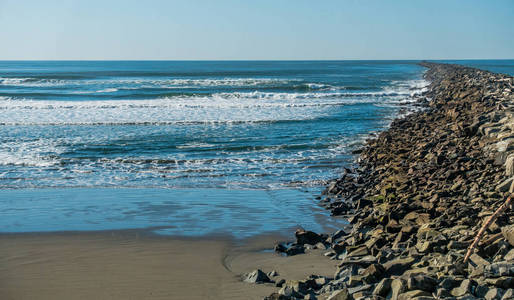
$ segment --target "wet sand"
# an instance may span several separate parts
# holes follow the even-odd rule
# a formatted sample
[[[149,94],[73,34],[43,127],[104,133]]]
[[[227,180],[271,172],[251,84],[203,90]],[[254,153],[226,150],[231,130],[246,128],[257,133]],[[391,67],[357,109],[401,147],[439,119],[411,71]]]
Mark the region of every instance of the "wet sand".
[[[186,239],[157,236],[153,236],[137,231],[114,231],[108,232],[56,233],[34,234],[14,234],[0,235],[0,299],[190,299],[261,299],[277,289],[271,284],[249,284],[241,281],[240,275],[258,268],[266,272],[277,270],[280,278],[295,279],[302,279],[311,274],[333,276],[336,263],[323,256],[323,251],[315,250],[307,254],[290,257],[284,257],[271,252],[262,252],[266,248],[271,248],[276,240],[280,240],[280,236],[267,236],[257,237],[243,243],[224,238]]]

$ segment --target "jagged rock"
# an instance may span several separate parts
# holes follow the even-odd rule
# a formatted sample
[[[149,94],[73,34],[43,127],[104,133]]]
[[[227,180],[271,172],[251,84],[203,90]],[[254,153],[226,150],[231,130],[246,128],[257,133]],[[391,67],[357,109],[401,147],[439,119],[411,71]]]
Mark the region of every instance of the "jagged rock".
[[[439,282],[439,286],[444,289],[449,291],[455,287],[459,286],[462,281],[462,280],[459,281],[452,277],[447,277],[445,278]]]
[[[315,245],[315,249],[326,250],[327,248],[327,246],[324,246],[326,245],[320,242]]]
[[[304,295],[297,293],[292,287],[288,286],[283,286],[278,292],[278,294],[282,296],[286,299],[290,299],[293,297],[300,298],[300,299],[304,297]]]
[[[366,283],[365,282],[362,275],[351,275],[349,279],[347,285],[348,289],[349,288],[357,286],[362,286]]]
[[[408,269],[415,261],[415,259],[411,257],[407,257],[405,258],[397,258],[393,260],[386,262],[383,266],[387,275],[400,275]]]
[[[372,264],[377,263],[377,258],[373,256],[369,255],[365,256],[359,257],[347,257],[341,261],[341,262],[339,266],[342,267],[348,265],[357,265],[363,267],[367,267]]]
[[[511,288],[506,291],[505,292],[502,298],[502,300],[513,300],[514,298],[514,289]]]
[[[301,245],[292,245],[286,249],[285,252],[288,256],[292,256],[305,253],[305,247]]]
[[[405,292],[407,288],[406,283],[403,279],[397,278],[398,279],[394,279],[391,283],[391,299],[394,300],[398,300],[399,295]]]
[[[506,226],[502,228],[502,234],[512,247],[513,245],[514,247],[514,224],[512,225]]]
[[[351,296],[346,288],[339,290],[332,293],[327,299],[328,300],[353,300],[353,297]]]
[[[463,280],[460,286],[455,288],[450,291],[451,295],[457,297],[463,296],[472,291],[472,288],[474,284],[471,280],[467,279],[466,279],[464,280]]]
[[[430,292],[434,291],[438,283],[436,279],[431,277],[424,274],[418,274],[413,276],[409,276],[407,280],[407,286],[409,290],[421,290],[425,291]]]
[[[457,250],[466,249],[468,247],[467,243],[460,242],[458,241],[453,241],[453,240],[448,243],[447,248],[451,250]]]
[[[356,275],[357,275],[358,271],[358,267],[354,265],[349,265],[339,268],[336,272],[334,278],[340,280],[344,282],[349,281],[351,276]]]
[[[425,291],[419,290],[413,290],[411,291],[405,292],[400,294],[397,299],[400,300],[409,300],[414,299],[418,297],[427,296],[431,296],[431,294]]]
[[[316,233],[311,231],[307,231],[300,229],[298,229],[295,233],[296,238],[297,240],[297,244],[302,245],[306,244],[313,245],[314,245],[323,241],[323,240],[322,236],[321,236]]]
[[[275,284],[276,287],[281,287],[285,284],[286,280],[284,279],[279,279],[281,280],[277,280]]]
[[[269,278],[278,276],[279,275],[277,271],[275,270],[273,270],[269,272],[268,271],[267,275]]]
[[[472,270],[472,276],[475,277],[483,274],[484,270],[485,267],[489,265],[489,262],[482,258],[482,257],[475,253],[473,253],[469,258],[468,262],[470,270]]]
[[[375,287],[375,288],[373,291],[373,295],[377,295],[383,297],[385,297],[389,292],[391,288],[392,279],[388,278],[383,278]]]
[[[274,251],[280,253],[284,253],[287,249],[287,247],[282,244],[278,243],[280,244],[276,244],[274,248]]]
[[[373,264],[368,267],[362,272],[362,277],[364,282],[371,283],[377,282],[382,276],[384,274],[385,270],[383,266],[379,264]]]
[[[503,276],[505,277],[492,278],[488,278],[484,281],[488,284],[491,285],[504,289],[513,288],[514,286],[514,277],[509,277]]]
[[[280,293],[272,293],[272,294],[264,298],[264,300],[290,300],[291,298],[291,297],[279,294]]]
[[[493,278],[505,276],[514,276],[514,263],[500,262],[496,263],[494,263],[484,267],[484,276],[488,278]]]
[[[505,163],[506,175],[509,176],[514,176],[514,154],[511,154],[507,156]]]
[[[369,253],[369,249],[364,245],[362,246],[352,250],[345,256],[348,257],[352,257],[367,256]]]
[[[503,192],[507,192],[509,191],[514,180],[514,177],[512,177],[505,180],[501,183],[498,186],[497,184],[496,190],[503,193]]]
[[[514,249],[511,249],[506,255],[505,253],[504,260],[507,261],[513,261],[514,259]]]
[[[370,292],[373,287],[373,285],[365,284],[361,285],[359,285],[355,287],[352,287],[348,288],[348,292],[352,295],[354,295],[357,293],[367,294],[370,293]]]
[[[257,269],[249,273],[244,274],[243,277],[243,281],[250,283],[262,283],[271,282],[271,281],[267,275],[262,271],[259,269]]]
[[[489,300],[501,300],[503,296],[504,291],[498,288],[492,288],[488,290],[488,292],[484,295],[484,299]]]

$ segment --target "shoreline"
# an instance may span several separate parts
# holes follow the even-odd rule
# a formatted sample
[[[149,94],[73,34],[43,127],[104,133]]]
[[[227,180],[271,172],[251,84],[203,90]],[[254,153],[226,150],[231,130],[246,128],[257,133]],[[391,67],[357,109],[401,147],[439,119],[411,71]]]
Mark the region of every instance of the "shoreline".
[[[514,156],[509,159],[510,141],[505,145],[498,135],[514,129],[506,126],[503,117],[494,114],[497,105],[502,104],[500,112],[508,111],[507,103],[514,103],[512,96],[513,77],[456,65],[424,63],[431,83],[419,102],[425,109],[396,119],[376,137],[369,139],[359,153],[360,163],[328,186],[320,203],[335,215],[350,216],[351,225],[332,234],[322,234],[299,230],[295,234],[297,242],[287,243],[290,232],[253,237],[237,241],[228,237],[209,234],[199,237],[175,237],[149,233],[151,229],[25,233],[0,233],[0,295],[2,299],[30,299],[37,295],[39,299],[87,299],[93,296],[116,299],[144,298],[161,299],[260,299],[269,294],[268,299],[427,299],[441,298],[466,299],[483,298],[487,294],[494,299],[513,296],[514,272],[514,250],[504,230],[514,219],[512,212],[506,212],[482,240],[496,238],[487,249],[474,254],[471,264],[462,264],[464,253],[480,224],[502,201],[510,186],[501,179],[514,176],[514,168],[504,168],[507,163],[514,164]],[[265,273],[276,270],[280,276],[269,276],[273,282],[258,284],[242,282],[245,274],[261,268]],[[419,183],[404,177],[422,180],[423,163],[435,163],[433,171],[445,178]],[[462,165],[483,166],[471,175],[445,162],[469,156],[462,160]],[[420,147],[419,137],[440,131],[436,144]],[[464,194],[476,176],[485,187],[474,188],[474,197]],[[458,156],[444,155],[448,149],[455,149],[454,140],[466,147],[453,153]],[[264,252],[278,242],[277,253]],[[510,90],[498,92],[505,84],[510,86]],[[424,126],[415,126],[418,120],[424,120]],[[438,144],[445,144],[447,149],[436,149]],[[488,95],[479,86],[484,82]],[[419,151],[428,151],[422,157]],[[417,199],[413,194],[423,194]],[[419,189],[409,190],[411,185]]]
[[[312,299],[514,299],[514,214],[508,208],[488,229],[480,244],[467,261],[463,261],[467,250],[482,224],[505,200],[514,189],[514,116],[513,77],[458,65],[422,62],[429,69],[424,76],[431,82],[424,96],[426,109],[395,120],[390,127],[376,138],[368,140],[360,155],[357,166],[327,186],[321,203],[335,215],[349,216],[351,228],[329,235],[310,232],[296,232],[297,242],[289,247],[278,247],[279,252],[302,253],[301,248],[320,241],[330,248],[331,256],[339,265],[333,277],[326,278],[323,284],[313,281],[313,277],[298,281],[289,281],[279,290],[265,299],[296,299],[306,297]]]

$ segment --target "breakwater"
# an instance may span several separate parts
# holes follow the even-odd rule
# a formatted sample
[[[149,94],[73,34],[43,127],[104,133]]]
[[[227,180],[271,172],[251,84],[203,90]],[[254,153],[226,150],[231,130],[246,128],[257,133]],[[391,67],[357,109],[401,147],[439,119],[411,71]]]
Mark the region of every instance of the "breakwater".
[[[313,248],[327,248],[326,256],[339,261],[339,265],[332,278],[314,275],[302,281],[279,281],[280,290],[267,298],[272,299],[286,299],[327,297],[333,299],[429,299],[440,298],[463,299],[512,299],[514,283],[514,215],[509,208],[490,224],[468,260],[463,260],[479,230],[512,191],[514,170],[514,158],[513,77],[456,65],[429,63],[420,63],[428,69],[425,76],[431,83],[427,91],[418,101],[425,109],[394,121],[388,130],[368,142],[360,152],[358,164],[328,186],[320,202],[335,215],[347,216],[351,226],[331,234],[320,234],[301,230],[296,232],[296,242],[291,245],[277,245],[276,250],[293,256]]]

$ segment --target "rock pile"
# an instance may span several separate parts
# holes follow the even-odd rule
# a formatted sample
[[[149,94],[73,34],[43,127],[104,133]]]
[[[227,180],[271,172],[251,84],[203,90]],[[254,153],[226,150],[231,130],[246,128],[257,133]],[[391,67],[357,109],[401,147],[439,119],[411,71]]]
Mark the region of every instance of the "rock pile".
[[[465,253],[485,219],[493,213],[513,188],[514,174],[514,77],[455,65],[422,63],[428,70],[425,75],[431,83],[428,90],[419,101],[425,106],[424,110],[394,121],[389,129],[367,143],[361,153],[357,166],[329,185],[321,202],[335,215],[347,216],[352,227],[329,235],[322,235],[307,231],[296,231],[296,243],[288,246],[277,245],[276,250],[293,256],[311,248],[328,249],[326,255],[340,262],[333,278],[312,276],[302,281],[286,281],[278,292],[271,295],[266,299],[313,299],[325,297],[333,299],[514,299],[514,213],[509,209],[490,226],[476,250],[467,262],[462,262]]]

